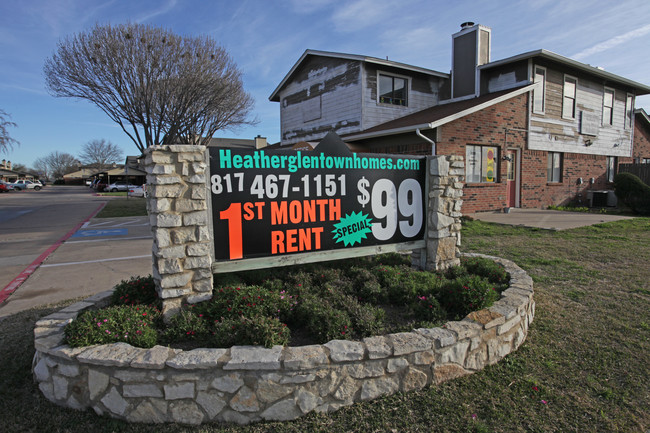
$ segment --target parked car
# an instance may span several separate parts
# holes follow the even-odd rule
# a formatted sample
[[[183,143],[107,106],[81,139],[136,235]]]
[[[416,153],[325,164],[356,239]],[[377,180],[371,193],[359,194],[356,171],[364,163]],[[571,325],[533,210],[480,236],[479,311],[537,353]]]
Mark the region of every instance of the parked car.
[[[137,186],[135,185],[127,184],[126,182],[122,181],[116,181],[107,186],[105,189],[111,192],[126,191],[127,192],[129,188]]]
[[[131,185],[127,193],[127,196],[132,197],[145,197],[147,196],[146,189],[146,185],[139,186],[135,186]]]
[[[14,190],[13,186],[12,186],[4,181],[2,180],[0,180],[0,193],[5,192],[9,192]]]
[[[39,181],[19,180],[11,184],[15,190],[19,191],[22,190],[29,189],[33,189],[37,191],[39,191],[43,186]]]

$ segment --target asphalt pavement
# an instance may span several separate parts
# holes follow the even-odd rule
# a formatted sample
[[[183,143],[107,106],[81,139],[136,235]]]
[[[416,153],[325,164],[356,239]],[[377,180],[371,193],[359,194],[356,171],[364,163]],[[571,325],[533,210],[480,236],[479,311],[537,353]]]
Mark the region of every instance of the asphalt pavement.
[[[57,195],[47,202],[48,197],[39,196],[43,191],[24,196],[0,197],[0,217],[5,217],[4,226],[0,227],[0,275],[0,294],[4,294],[4,301],[0,303],[0,318],[34,307],[60,302],[69,299],[89,296],[110,289],[122,280],[141,275],[146,276],[152,272],[152,240],[148,217],[102,218],[89,218],[111,198],[93,196],[86,187],[81,189],[59,189],[64,195]],[[17,220],[23,216],[31,214],[33,228],[18,226]]]

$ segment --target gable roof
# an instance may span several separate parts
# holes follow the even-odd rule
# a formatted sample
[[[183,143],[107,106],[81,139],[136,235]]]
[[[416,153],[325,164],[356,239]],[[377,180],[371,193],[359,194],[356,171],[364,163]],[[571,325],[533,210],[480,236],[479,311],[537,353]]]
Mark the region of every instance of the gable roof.
[[[420,111],[370,128],[361,132],[342,136],[347,141],[353,141],[370,138],[416,131],[418,129],[432,129],[484,109],[514,97],[532,91],[535,87],[535,83],[518,88],[505,90],[484,95],[475,98],[462,100],[434,106]]]
[[[531,51],[507,58],[495,61],[479,66],[478,69],[483,70],[523,60],[535,58],[540,58],[556,62],[573,68],[605,80],[623,84],[633,88],[637,91],[637,95],[650,94],[650,86],[640,83],[634,81],[606,71],[604,69],[592,66],[588,64],[582,63],[547,50],[541,49],[539,50]]]
[[[645,121],[646,127],[650,127],[650,116],[645,112],[643,108],[639,108],[634,110],[634,113],[637,119],[641,119]]]
[[[307,49],[302,55],[268,98],[273,102],[280,102],[278,93],[293,76],[298,69],[306,60],[310,56],[315,56],[335,58],[370,63],[383,66],[399,68],[405,70],[448,79],[450,78],[450,74],[393,61],[373,57],[349,54],[323,51],[313,50]]]

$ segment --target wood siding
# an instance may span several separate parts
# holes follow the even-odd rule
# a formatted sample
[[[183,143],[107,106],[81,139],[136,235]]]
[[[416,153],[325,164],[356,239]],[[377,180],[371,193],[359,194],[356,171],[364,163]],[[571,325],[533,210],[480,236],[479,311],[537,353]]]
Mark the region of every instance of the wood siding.
[[[294,144],[300,141],[309,141],[321,139],[328,131],[333,131],[340,135],[360,131],[361,127],[361,64],[357,61],[320,57],[313,57],[307,61],[280,93],[282,145]]]
[[[375,126],[439,104],[439,88],[441,79],[411,72],[407,76],[405,71],[388,68],[382,68],[372,64],[365,64],[364,72],[363,105],[363,113],[362,126],[364,130]],[[377,95],[377,78],[378,72],[389,75],[407,78],[409,83],[408,100],[408,107],[379,103]]]
[[[629,157],[632,153],[632,129],[624,128],[627,90],[608,85],[615,90],[615,97],[613,109],[613,125],[603,125],[603,99],[605,84],[574,74],[568,74],[577,79],[576,102],[576,114],[575,119],[566,119],[562,117],[563,92],[565,75],[563,71],[544,65],[547,69],[546,82],[546,102],[544,114],[531,113],[529,149],[559,152],[610,156]],[[585,133],[587,128],[581,128],[582,116],[586,119],[595,119],[595,132]],[[591,142],[590,146],[585,144],[587,140]]]
[[[508,64],[503,67],[490,69],[481,73],[481,93],[488,93],[496,92],[511,88],[517,87],[529,84],[533,81],[529,80],[528,65],[528,61],[521,61],[516,63]]]

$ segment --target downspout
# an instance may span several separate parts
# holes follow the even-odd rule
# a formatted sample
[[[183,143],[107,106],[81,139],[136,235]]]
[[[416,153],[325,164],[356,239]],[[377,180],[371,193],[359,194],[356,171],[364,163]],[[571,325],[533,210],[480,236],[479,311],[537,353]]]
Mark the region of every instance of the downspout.
[[[435,156],[436,154],[436,142],[422,134],[419,128],[417,128],[416,131],[416,135],[417,135],[426,141],[432,144],[432,152],[431,154]]]

